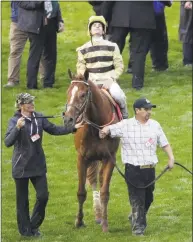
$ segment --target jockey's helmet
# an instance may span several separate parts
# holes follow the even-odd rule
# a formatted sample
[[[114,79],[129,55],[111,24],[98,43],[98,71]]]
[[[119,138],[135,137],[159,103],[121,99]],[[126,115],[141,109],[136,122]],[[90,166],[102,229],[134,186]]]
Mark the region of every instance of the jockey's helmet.
[[[107,23],[106,22],[105,18],[102,16],[92,16],[89,18],[88,25],[88,35],[90,35],[90,33],[91,27],[93,23],[98,22],[102,24],[104,33],[106,34]]]
[[[18,110],[19,109],[21,104],[28,104],[33,102],[35,98],[35,96],[30,95],[32,94],[26,93],[22,93],[18,94],[16,99],[15,106]]]

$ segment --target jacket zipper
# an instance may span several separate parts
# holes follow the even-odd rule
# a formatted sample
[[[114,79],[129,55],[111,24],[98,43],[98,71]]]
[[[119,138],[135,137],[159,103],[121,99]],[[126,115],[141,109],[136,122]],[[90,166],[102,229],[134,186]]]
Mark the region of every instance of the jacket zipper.
[[[22,154],[21,153],[17,160],[14,166],[13,167],[14,169],[15,167],[18,163],[20,159]]]

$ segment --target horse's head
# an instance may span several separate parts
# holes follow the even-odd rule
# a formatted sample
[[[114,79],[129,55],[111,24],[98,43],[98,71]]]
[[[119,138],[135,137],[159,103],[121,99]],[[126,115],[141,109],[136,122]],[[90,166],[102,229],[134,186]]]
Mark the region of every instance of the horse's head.
[[[83,119],[83,115],[86,110],[89,100],[90,94],[90,90],[88,82],[88,72],[86,71],[84,76],[77,76],[72,74],[70,70],[68,70],[68,73],[71,80],[71,83],[68,89],[67,94],[67,99],[66,110],[64,114],[64,122],[68,124],[74,124],[79,122]]]

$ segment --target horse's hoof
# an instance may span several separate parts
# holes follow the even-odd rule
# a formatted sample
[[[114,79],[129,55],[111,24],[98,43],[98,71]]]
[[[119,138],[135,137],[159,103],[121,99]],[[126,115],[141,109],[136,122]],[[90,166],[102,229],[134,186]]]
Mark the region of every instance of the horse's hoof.
[[[78,228],[83,228],[87,226],[85,224],[82,220],[81,222],[77,220],[75,222],[75,227]]]
[[[104,233],[108,232],[108,226],[102,226],[102,230]]]
[[[102,231],[106,233],[107,231],[108,233],[108,222],[103,220],[101,224],[102,226]]]
[[[101,220],[102,221],[99,217],[98,219],[95,219],[96,224],[101,224]]]

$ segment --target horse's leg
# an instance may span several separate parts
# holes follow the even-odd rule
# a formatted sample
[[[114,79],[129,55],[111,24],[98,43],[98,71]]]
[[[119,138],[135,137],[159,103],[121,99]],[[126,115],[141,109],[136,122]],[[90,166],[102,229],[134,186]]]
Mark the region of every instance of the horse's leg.
[[[99,165],[99,161],[96,161],[91,163],[87,170],[87,180],[92,189],[93,195],[93,206],[95,215],[95,219],[96,223],[100,224],[101,222],[101,207],[100,198],[100,194],[97,190],[97,185]]]
[[[85,163],[82,157],[79,154],[77,165],[78,174],[79,180],[77,196],[79,204],[79,208],[77,216],[76,215],[75,226],[78,228],[85,225],[84,224],[83,217],[84,217],[83,210],[83,205],[86,199],[86,197],[87,193],[85,188],[86,178],[86,172],[87,168]]]
[[[101,223],[103,232],[108,232],[108,222],[107,213],[107,209],[109,198],[110,193],[109,192],[109,186],[112,174],[114,168],[114,164],[112,160],[107,160],[109,161],[104,161],[103,164],[101,172],[101,186],[100,193],[101,199],[102,217],[102,221]]]

